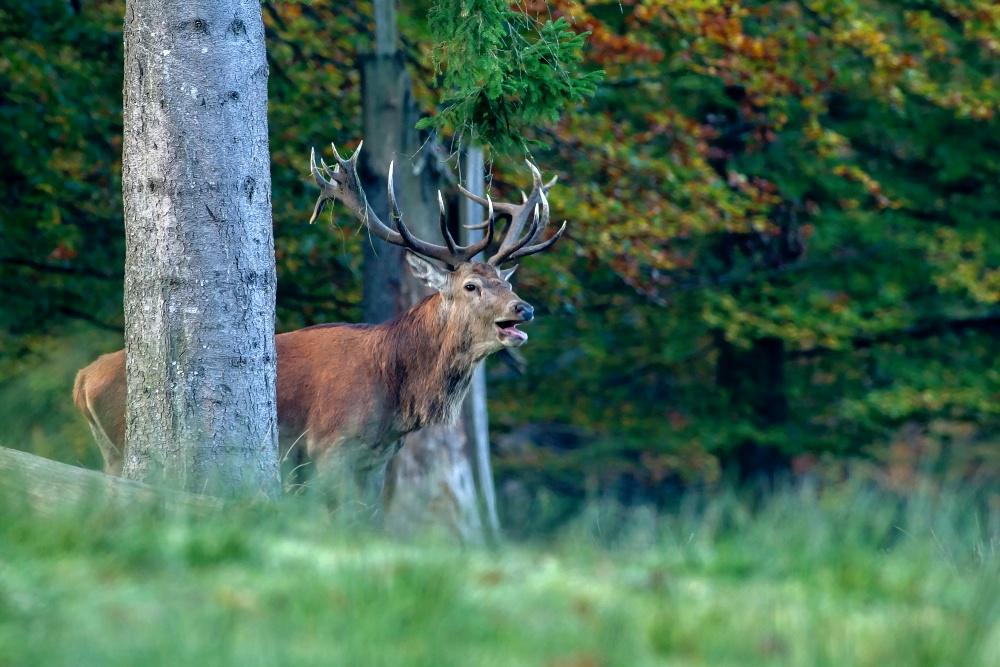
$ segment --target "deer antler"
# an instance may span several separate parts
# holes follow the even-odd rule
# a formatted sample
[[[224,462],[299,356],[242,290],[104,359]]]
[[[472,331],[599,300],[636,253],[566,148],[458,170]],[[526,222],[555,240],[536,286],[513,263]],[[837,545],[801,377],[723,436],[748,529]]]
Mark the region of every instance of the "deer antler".
[[[511,220],[500,246],[494,255],[489,258],[488,263],[495,266],[546,250],[554,244],[565,232],[566,224],[565,220],[555,234],[547,240],[539,242],[549,222],[549,208],[546,193],[556,183],[558,176],[554,176],[548,183],[543,183],[541,173],[531,161],[525,160],[532,174],[533,184],[530,194],[522,196],[523,202],[519,204],[504,202],[489,203],[498,213],[510,215]],[[474,194],[459,185],[459,192],[467,198],[485,206],[489,200]],[[483,228],[492,217],[491,215],[483,224],[466,226],[473,229]],[[521,233],[530,219],[531,223],[526,234]]]
[[[331,144],[337,164],[331,171],[321,158],[317,167],[315,148],[311,151],[310,170],[321,191],[309,223],[314,222],[321,212],[327,201],[339,199],[350,208],[370,232],[389,243],[406,248],[424,257],[440,261],[453,270],[460,264],[469,260],[488,246],[494,238],[493,205],[489,199],[481,202],[488,207],[489,214],[484,224],[487,228],[487,233],[481,241],[468,246],[458,246],[447,229],[443,200],[439,191],[439,201],[442,219],[442,232],[448,247],[427,242],[415,237],[404,224],[395,196],[393,181],[394,164],[390,163],[387,182],[388,199],[390,206],[390,218],[395,230],[384,224],[375,213],[368,203],[357,172],[357,162],[361,147],[361,143],[348,160],[341,157],[335,145]]]
[[[426,242],[414,236],[406,226],[395,197],[393,173],[395,164],[390,162],[387,185],[391,227],[382,222],[369,205],[357,172],[357,163],[363,141],[348,159],[342,158],[334,144],[330,144],[337,162],[332,171],[320,157],[318,166],[315,149],[311,151],[310,170],[321,191],[310,219],[310,225],[318,218],[327,201],[339,200],[346,204],[362,222],[370,232],[389,243],[406,248],[424,257],[441,261],[451,269],[470,260],[489,246],[494,239],[496,214],[506,214],[512,218],[496,253],[489,258],[488,263],[494,266],[547,250],[565,233],[566,222],[547,240],[541,241],[549,222],[549,206],[546,194],[559,177],[554,177],[547,183],[543,183],[541,173],[533,163],[525,160],[533,176],[533,186],[529,195],[522,194],[523,203],[494,202],[488,197],[480,197],[459,186],[462,195],[486,207],[487,215],[482,223],[466,226],[472,229],[484,229],[488,231],[481,240],[467,246],[457,245],[448,228],[443,198],[439,190],[438,196],[441,230],[446,246]],[[530,220],[527,233],[521,233]]]

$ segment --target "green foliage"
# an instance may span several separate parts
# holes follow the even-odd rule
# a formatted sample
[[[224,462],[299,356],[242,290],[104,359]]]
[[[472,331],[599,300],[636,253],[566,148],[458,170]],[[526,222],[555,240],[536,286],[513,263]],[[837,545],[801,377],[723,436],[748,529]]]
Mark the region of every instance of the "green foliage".
[[[1000,575],[997,517],[959,496],[918,497],[900,506],[881,496],[845,488],[819,497],[802,489],[782,492],[757,509],[729,494],[706,500],[693,497],[671,518],[609,506],[591,506],[585,517],[556,539],[489,551],[430,541],[402,544],[344,529],[307,496],[267,509],[234,507],[207,517],[164,516],[135,507],[121,513],[71,508],[55,515],[39,516],[18,498],[0,497],[0,664],[95,665],[251,664],[448,665],[689,665],[988,666],[1000,659]]]
[[[665,502],[682,486],[716,483],[728,473],[839,470],[841,457],[864,457],[886,469],[877,482],[902,488],[929,473],[994,487],[1000,468],[1000,370],[1000,272],[1000,161],[1000,73],[996,67],[1000,30],[995,2],[711,2],[682,0],[611,3],[551,0],[551,17],[532,14],[541,4],[401,2],[402,41],[422,105],[449,131],[469,133],[472,125],[530,144],[542,171],[561,175],[550,198],[553,218],[570,220],[568,235],[548,254],[527,259],[516,277],[518,293],[537,306],[522,376],[490,360],[490,407],[502,486],[553,487],[575,501],[595,492]],[[0,185],[0,394],[9,444],[86,462],[84,429],[68,405],[69,380],[84,354],[118,345],[92,325],[120,329],[122,245],[120,185],[121,0],[72,2],[0,0],[0,149],[6,170]],[[355,56],[372,48],[368,3],[263,3],[268,42],[273,204],[279,277],[278,329],[360,318],[362,235],[342,207],[334,209],[337,226],[305,225],[316,193],[306,174],[308,148],[360,139],[360,79]],[[519,159],[496,160],[491,187],[495,198],[515,199],[526,181]],[[539,436],[517,448],[504,445],[526,425],[541,431],[573,426],[580,434],[570,447]],[[583,106],[582,97],[602,69],[608,75]]]
[[[538,261],[520,275],[528,294],[555,295],[532,333],[528,376],[494,384],[495,415],[517,415],[508,421],[574,423],[594,430],[593,445],[568,453],[529,448],[504,460],[516,473],[543,455],[548,473],[577,492],[630,480],[652,490],[694,479],[711,482],[723,466],[754,470],[754,452],[773,451],[778,465],[857,453],[883,460],[889,444],[914,452],[963,452],[968,477],[989,481],[998,477],[998,358],[1000,237],[995,233],[1000,197],[996,137],[1000,132],[996,59],[1000,36],[995,3],[751,2],[650,1],[613,7],[604,3],[558,3],[563,14],[592,31],[588,55],[609,77],[587,109],[570,111],[554,130],[540,131],[551,147],[534,155],[541,164],[561,165],[562,186],[552,193],[554,215],[571,219],[571,244],[553,254],[563,270],[550,273]],[[524,402],[523,386],[550,400]]]
[[[5,203],[0,225],[0,349],[4,354],[26,349],[27,337],[67,318],[82,317],[113,327],[122,320],[120,297],[124,244],[121,195],[121,8],[118,3],[90,2],[85,13],[73,15],[69,3],[46,0],[38,3],[0,2],[0,157],[5,175],[0,180],[0,197]]]
[[[575,33],[564,18],[539,21],[526,12],[514,9],[504,0],[441,0],[434,5],[428,16],[430,31],[436,42],[432,58],[443,90],[436,115],[420,120],[419,128],[436,128],[456,133],[473,143],[488,144],[501,153],[525,148],[524,131],[543,123],[556,121],[568,105],[580,103],[593,95],[603,75],[600,71],[588,71],[581,66],[582,52],[588,33]]]

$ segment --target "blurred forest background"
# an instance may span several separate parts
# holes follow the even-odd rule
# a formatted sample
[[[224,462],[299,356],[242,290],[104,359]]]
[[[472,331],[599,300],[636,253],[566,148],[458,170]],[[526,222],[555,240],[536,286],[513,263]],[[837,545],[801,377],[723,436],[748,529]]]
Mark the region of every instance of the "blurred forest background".
[[[529,513],[555,521],[595,495],[632,503],[669,503],[679,490],[807,475],[823,480],[855,475],[899,493],[927,484],[991,487],[995,505],[1000,475],[1000,6],[990,0],[722,2],[663,0],[591,2],[514,3],[546,25],[559,19],[586,38],[584,69],[605,74],[588,101],[533,117],[523,145],[489,144],[493,193],[508,198],[523,186],[525,152],[560,182],[551,193],[553,216],[571,221],[566,237],[553,251],[522,266],[515,286],[540,312],[521,360],[492,359],[488,366],[492,442],[500,505],[508,524]],[[2,444],[97,468],[100,456],[69,398],[73,374],[95,356],[121,347],[123,254],[121,175],[123,1],[0,1],[0,406]],[[372,50],[372,10],[367,2],[263,3],[270,68],[270,126],[280,332],[319,322],[360,321],[362,234],[341,208],[332,224],[306,225],[316,193],[308,178],[308,150],[334,140],[351,148],[361,136],[359,54]],[[456,101],[440,98],[441,60],[425,0],[400,3],[402,36],[421,105],[438,123],[445,147],[472,139],[448,120]]]

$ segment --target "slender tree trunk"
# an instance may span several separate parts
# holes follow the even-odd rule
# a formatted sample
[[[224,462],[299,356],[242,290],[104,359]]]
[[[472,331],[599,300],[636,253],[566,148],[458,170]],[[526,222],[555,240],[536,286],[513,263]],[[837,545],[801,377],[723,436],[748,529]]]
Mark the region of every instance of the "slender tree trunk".
[[[267,118],[267,68],[259,0],[127,0],[125,23],[125,51],[123,180],[126,232],[125,324],[127,390],[125,475],[134,479],[163,481],[193,491],[276,493],[279,488],[277,462],[274,327],[275,276],[271,214]]]
[[[782,340],[775,338],[755,339],[749,349],[740,349],[730,343],[719,333],[717,337],[718,356],[716,374],[717,385],[723,390],[738,418],[747,418],[756,426],[763,429],[773,428],[787,421],[788,402],[784,374],[785,350]],[[771,446],[748,439],[736,443],[731,459],[741,481],[772,481],[788,467],[788,455]]]
[[[361,57],[364,148],[361,154],[359,171],[370,205],[384,220],[388,220],[388,206],[386,180],[390,162],[395,160],[396,192],[399,200],[405,207],[407,225],[418,224],[426,206],[420,195],[419,180],[412,178],[412,163],[407,157],[419,148],[419,137],[411,125],[406,125],[406,109],[414,107],[409,78],[401,58],[396,53]],[[404,259],[404,249],[385,242],[369,233],[363,240],[364,263],[363,270],[364,283],[363,310],[365,321],[375,323],[390,319],[410,306],[420,293],[420,289],[409,277]]]
[[[437,192],[443,181],[435,160],[414,127],[419,117],[404,59],[398,48],[394,0],[375,0],[374,9],[376,20],[375,54],[362,60],[362,96],[365,149],[362,154],[361,173],[371,206],[387,220],[386,177],[390,160],[395,160],[396,193],[410,229],[421,238],[436,238],[439,234]],[[395,532],[413,532],[422,526],[443,526],[469,541],[482,541],[483,535],[476,495],[472,462],[468,457],[464,426],[460,424],[432,427],[406,436],[404,445],[387,472],[386,527]],[[405,266],[402,250],[373,237],[366,240],[364,309],[367,321],[383,321],[421,300],[427,293],[426,288],[410,276]]]
[[[500,529],[490,456],[489,427],[485,365],[485,360],[475,370],[463,408],[463,417],[468,456],[473,465],[481,518],[488,535],[494,539],[499,538]],[[483,151],[481,147],[469,147],[465,153],[465,162],[462,176],[466,189],[482,197],[485,191]],[[469,229],[465,226],[481,221],[485,212],[480,204],[463,198],[460,218],[463,225],[463,243],[467,244],[481,240],[484,230]]]

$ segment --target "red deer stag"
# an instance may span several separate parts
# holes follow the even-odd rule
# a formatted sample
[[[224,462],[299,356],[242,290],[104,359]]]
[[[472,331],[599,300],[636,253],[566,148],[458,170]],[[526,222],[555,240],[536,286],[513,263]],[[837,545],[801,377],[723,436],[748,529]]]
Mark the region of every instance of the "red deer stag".
[[[494,202],[460,188],[463,195],[487,207],[486,220],[475,227],[486,229],[482,240],[467,246],[457,245],[447,226],[443,201],[439,198],[444,247],[414,237],[405,224],[396,202],[390,165],[388,184],[391,229],[370,208],[356,170],[360,147],[346,160],[333,148],[336,164],[332,170],[312,152],[310,170],[321,191],[310,221],[315,221],[327,201],[340,200],[358,217],[370,233],[405,249],[412,273],[435,292],[393,320],[380,324],[321,324],[276,336],[278,415],[282,455],[293,460],[311,459],[319,471],[346,470],[363,501],[377,507],[387,464],[398,449],[401,436],[423,427],[453,421],[466,394],[474,367],[483,359],[504,347],[520,347],[528,338],[517,326],[533,319],[533,308],[513,292],[509,280],[516,267],[501,269],[501,265],[550,248],[565,231],[566,222],[548,240],[543,240],[550,216],[546,193],[556,179],[544,184],[537,168],[529,161],[534,186],[521,204]],[[87,420],[100,447],[108,474],[121,474],[125,436],[125,352],[121,350],[99,358],[77,374],[73,399]],[[495,232],[495,216],[510,216],[508,228],[495,253],[485,263],[471,259],[491,245]],[[428,260],[442,262],[442,269]]]

